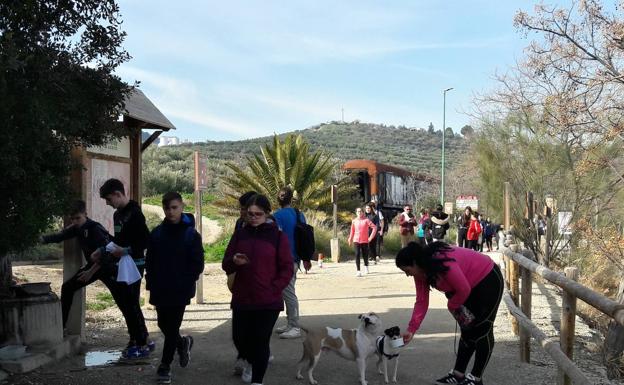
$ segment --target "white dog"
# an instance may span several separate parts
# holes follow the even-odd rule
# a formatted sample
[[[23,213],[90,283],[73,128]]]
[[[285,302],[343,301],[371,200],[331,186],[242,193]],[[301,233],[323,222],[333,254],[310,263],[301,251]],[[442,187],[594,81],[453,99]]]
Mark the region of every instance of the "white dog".
[[[373,312],[362,314],[358,317],[361,323],[358,329],[344,330],[340,328],[335,328],[327,327],[319,329],[309,329],[301,328],[308,333],[303,343],[303,355],[298,364],[297,379],[303,379],[301,372],[307,362],[307,371],[310,384],[314,385],[319,383],[313,377],[313,371],[319,360],[322,351],[327,350],[333,351],[343,358],[356,361],[358,366],[360,377],[360,385],[368,385],[365,379],[366,359],[376,352],[376,339],[382,329],[382,323],[380,318]]]
[[[403,340],[398,326],[397,326],[384,330],[384,335],[377,337],[376,342],[376,353],[378,357],[377,366],[378,371],[380,374],[384,374],[385,383],[388,383],[388,361],[395,359],[394,371],[392,380],[395,384],[397,381],[397,373],[399,357],[399,350],[402,345],[403,347]],[[383,372],[381,365],[383,362]]]

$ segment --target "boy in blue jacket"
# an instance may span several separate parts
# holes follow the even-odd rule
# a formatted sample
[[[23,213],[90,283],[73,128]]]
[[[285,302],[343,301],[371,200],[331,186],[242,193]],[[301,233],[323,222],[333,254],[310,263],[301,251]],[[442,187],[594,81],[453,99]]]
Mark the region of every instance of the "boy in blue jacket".
[[[186,367],[190,360],[190,352],[193,345],[193,338],[187,335],[182,337],[179,331],[186,307],[195,295],[195,285],[204,268],[204,252],[201,237],[194,228],[194,218],[189,214],[183,214],[184,203],[179,193],[175,192],[169,192],[163,196],[162,201],[165,218],[162,223],[151,232],[148,242],[146,258],[146,282],[147,288],[150,292],[150,303],[156,307],[158,325],[165,338],[161,363],[157,371],[158,382],[164,384],[171,384],[171,365],[176,349],[179,355],[180,367]]]

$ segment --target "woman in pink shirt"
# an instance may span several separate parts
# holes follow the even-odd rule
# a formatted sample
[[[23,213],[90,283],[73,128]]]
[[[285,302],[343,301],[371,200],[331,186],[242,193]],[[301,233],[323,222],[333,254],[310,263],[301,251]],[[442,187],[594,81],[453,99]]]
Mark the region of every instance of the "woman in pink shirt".
[[[483,385],[481,377],[491,355],[494,343],[493,326],[503,290],[503,279],[500,270],[488,256],[472,250],[448,245],[442,242],[435,242],[423,247],[414,242],[400,250],[396,258],[396,264],[406,275],[414,278],[416,289],[416,301],[411,319],[403,338],[407,344],[419,328],[429,307],[429,292],[431,288],[444,292],[449,301],[447,307],[461,328],[461,337],[454,369],[445,376],[435,381],[440,384]],[[466,374],[466,369],[473,353],[475,357],[472,373]]]
[[[369,274],[368,265],[368,250],[370,241],[375,238],[377,229],[375,224],[372,223],[365,215],[365,214],[361,208],[356,208],[356,218],[352,220],[350,234],[348,238],[348,243],[350,247],[354,242],[355,246],[356,262],[357,271],[356,275],[359,277],[363,276],[360,270],[360,256],[362,256],[364,260],[365,270],[365,274]],[[372,229],[369,235],[369,228]]]

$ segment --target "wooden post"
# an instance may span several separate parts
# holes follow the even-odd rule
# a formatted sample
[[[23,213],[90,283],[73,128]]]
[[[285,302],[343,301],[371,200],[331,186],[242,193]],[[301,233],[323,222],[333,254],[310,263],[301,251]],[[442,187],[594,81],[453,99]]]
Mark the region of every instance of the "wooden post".
[[[333,207],[333,237],[330,241],[330,245],[331,259],[334,262],[339,262],[340,258],[340,247],[338,238],[337,221],[337,200],[338,198],[337,185],[331,185],[331,196]]]
[[[561,350],[572,360],[574,347],[575,333],[576,300],[576,297],[568,291],[564,290],[562,298],[561,330],[560,339]],[[564,270],[566,277],[575,281],[578,279],[578,269],[575,267],[566,267]],[[571,383],[570,378],[561,370],[559,370],[557,385],[570,385]]]
[[[86,298],[85,289],[83,288],[74,293],[73,302],[66,325],[67,334],[72,335],[80,335],[82,340],[84,336],[84,331],[86,304]],[[77,239],[64,240],[63,249],[63,282],[69,280],[83,265],[83,254]],[[73,161],[80,166],[73,169],[70,175],[70,183],[72,187],[72,191],[76,198],[86,200],[86,193],[83,181],[85,165],[85,151],[81,148],[74,148],[71,152],[71,156]],[[69,217],[64,217],[64,225],[67,226],[71,224]]]
[[[521,307],[522,311],[528,319],[531,319],[532,287],[532,273],[528,268],[521,267],[522,282],[521,295]],[[520,328],[520,358],[522,362],[530,363],[530,352],[531,338],[530,331],[524,328]]]
[[[504,222],[505,232],[509,232],[511,223],[510,212],[510,182],[504,182]]]
[[[510,271],[510,290],[512,298],[517,307],[519,303],[519,265],[515,261],[511,260],[509,265]],[[515,335],[519,335],[519,327],[517,319],[514,317],[512,320],[512,330]]]
[[[194,151],[195,177],[195,208],[196,228],[200,235],[203,236],[203,229],[202,222],[203,224],[202,209],[202,189],[205,188],[205,182],[206,164],[200,158],[199,151]],[[204,304],[203,285],[204,275],[202,270],[196,285],[196,293],[195,300],[196,304]]]

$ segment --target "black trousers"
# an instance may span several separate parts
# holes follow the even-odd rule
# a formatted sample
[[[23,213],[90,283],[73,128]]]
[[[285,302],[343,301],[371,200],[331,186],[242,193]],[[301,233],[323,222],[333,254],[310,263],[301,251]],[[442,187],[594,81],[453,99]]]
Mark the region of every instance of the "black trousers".
[[[173,362],[174,355],[176,351],[182,347],[182,338],[180,334],[180,327],[183,320],[186,305],[162,306],[157,305],[156,307],[158,327],[159,327],[165,338],[161,362],[164,364],[169,365]]]
[[[478,240],[468,240],[466,241],[467,245],[465,247],[473,250],[478,251],[479,247]]]
[[[235,346],[239,353],[239,357],[244,359],[252,365],[252,383],[262,383],[268,364],[270,353],[270,339],[273,328],[280,312],[279,310],[238,310],[234,309],[232,315],[233,337]]]
[[[360,269],[360,258],[362,257],[364,261],[364,265],[368,267],[368,249],[369,251],[368,243],[356,243],[358,242],[354,243],[356,260],[356,265],[358,272]]]
[[[102,281],[112,294],[114,292],[122,289],[112,277],[102,272],[102,269],[98,270],[88,281],[82,282],[78,280],[78,275],[83,272],[89,269],[91,266],[87,265],[78,270],[74,276],[61,285],[61,301],[62,311],[63,327],[67,326],[66,325],[73,301],[75,292],[85,287],[98,280]],[[117,306],[119,306],[116,300]],[[115,298],[114,293],[113,296]]]
[[[130,340],[138,346],[142,346],[147,345],[148,333],[143,313],[140,304],[140,300],[141,280],[138,281],[130,285],[123,283],[117,283],[120,285],[125,287],[125,294],[120,298],[115,298],[126,321],[128,332],[130,336]],[[137,266],[142,278],[144,271],[144,266]],[[114,293],[112,297],[116,297]]]
[[[468,240],[466,238],[467,232],[467,228],[460,228],[462,227],[458,228],[458,237],[457,246],[460,247],[469,248],[468,244]]]
[[[376,253],[375,255],[382,256],[381,251],[383,243],[383,235],[378,235],[376,238],[376,244],[377,248]]]
[[[73,301],[74,293],[78,290],[90,284],[99,279],[106,285],[125,320],[130,340],[140,346],[147,345],[148,332],[145,324],[145,320],[139,302],[140,294],[141,280],[138,281],[131,285],[116,281],[115,277],[109,272],[105,273],[100,269],[86,282],[82,282],[78,281],[77,276],[82,272],[87,270],[87,265],[79,270],[76,274],[62,285],[61,292],[61,298],[63,321],[63,326],[67,325],[66,324]],[[143,276],[143,269],[139,266],[139,271]]]
[[[492,271],[480,282],[471,291],[469,296],[464,304],[475,316],[474,326],[466,330],[462,330],[454,369],[461,373],[465,373],[468,364],[473,354],[476,355],[471,373],[476,377],[481,377],[490,359],[495,342],[494,339],[493,327],[499,305],[502,297],[503,289],[503,280],[501,272],[498,266],[494,265]]]
[[[375,259],[375,256],[379,255],[377,252],[377,250],[378,236],[377,236],[371,240],[368,244],[369,248],[369,254],[371,257],[371,258]]]

